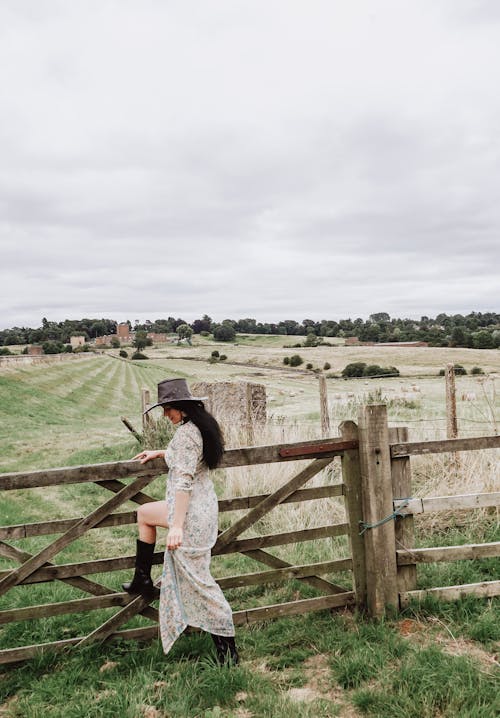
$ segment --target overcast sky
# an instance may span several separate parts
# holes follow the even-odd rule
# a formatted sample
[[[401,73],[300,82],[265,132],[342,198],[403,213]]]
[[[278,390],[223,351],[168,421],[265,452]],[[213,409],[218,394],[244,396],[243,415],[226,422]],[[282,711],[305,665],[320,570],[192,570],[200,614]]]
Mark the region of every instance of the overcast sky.
[[[174,316],[190,321],[206,313],[215,319],[253,317],[263,321],[358,317],[385,310],[395,317],[500,310],[500,1],[491,0],[70,0],[0,0],[0,327],[41,325],[42,316],[54,321],[85,316],[135,320]]]

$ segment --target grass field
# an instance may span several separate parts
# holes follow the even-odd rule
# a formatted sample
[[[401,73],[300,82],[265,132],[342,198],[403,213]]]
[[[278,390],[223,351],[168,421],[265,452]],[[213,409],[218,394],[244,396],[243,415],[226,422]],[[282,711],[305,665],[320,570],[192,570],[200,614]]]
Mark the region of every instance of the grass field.
[[[500,636],[499,600],[468,599],[457,603],[439,603],[429,600],[376,624],[350,612],[322,612],[237,630],[243,663],[238,669],[222,670],[214,665],[206,635],[183,636],[165,658],[157,642],[108,644],[61,656],[48,656],[0,672],[0,715],[13,717],[109,718],[223,717],[227,718],[337,716],[385,716],[489,718],[498,715],[498,655]],[[267,386],[269,425],[257,435],[257,444],[320,438],[318,380],[312,372],[284,368],[283,357],[297,352],[318,367],[328,360],[336,374],[350,361],[396,365],[403,375],[396,379],[353,380],[327,379],[333,435],[340,420],[357,418],[358,407],[370,396],[386,399],[391,425],[409,425],[412,439],[442,437],[445,429],[444,381],[436,374],[448,361],[483,368],[489,378],[457,377],[457,394],[476,394],[473,401],[459,401],[460,435],[494,434],[499,408],[494,376],[500,369],[500,354],[494,351],[418,349],[347,348],[283,349],[286,337],[243,338],[234,347],[203,340],[195,347],[169,346],[147,350],[148,362],[121,361],[111,353],[69,362],[0,370],[0,433],[1,471],[17,471],[129,458],[139,446],[120,421],[124,414],[140,429],[140,390],[146,386],[155,397],[156,382],[168,376],[184,376],[190,381],[256,381]],[[459,477],[451,469],[445,454],[411,460],[415,496],[499,490],[498,452],[464,452]],[[102,501],[104,490],[89,484],[7,493],[0,504],[0,524],[82,515]],[[498,517],[484,511],[425,518],[417,520],[418,546],[499,541]],[[13,623],[1,629],[0,647],[23,645],[84,634],[111,614],[110,610]],[[280,507],[256,526],[261,533],[309,527],[343,519],[343,501],[334,499]],[[132,553],[135,526],[96,530],[58,555],[56,563]],[[251,467],[215,472],[219,496],[264,492],[293,474],[291,465],[269,465],[265,471]],[[419,566],[419,588],[498,579],[498,559]],[[294,582],[228,591],[228,597],[235,610],[316,595],[315,590]],[[16,588],[0,599],[0,609],[82,597],[81,592],[61,583]],[[277,548],[273,553],[296,564],[347,556],[349,552],[345,537]],[[255,570],[257,564],[240,555],[214,558],[213,569],[216,576]],[[40,550],[50,538],[16,540],[15,545],[29,551]],[[98,577],[111,587],[118,587],[128,571]],[[229,360],[214,364],[205,362],[216,346]],[[160,499],[164,492],[164,477],[158,478],[148,491]],[[351,575],[337,574],[331,579],[348,587]],[[328,480],[341,481],[337,460]],[[220,514],[220,526],[225,527],[230,515]],[[236,434],[230,438],[236,444],[243,442]],[[129,624],[129,628],[145,621],[139,618]]]

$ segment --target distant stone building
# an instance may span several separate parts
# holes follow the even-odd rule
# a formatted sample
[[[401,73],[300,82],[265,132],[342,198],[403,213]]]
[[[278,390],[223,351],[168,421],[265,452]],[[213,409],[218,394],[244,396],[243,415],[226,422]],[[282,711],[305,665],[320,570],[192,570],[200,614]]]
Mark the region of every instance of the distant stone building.
[[[30,345],[28,348],[28,355],[33,356],[41,356],[44,354],[43,347],[40,345]]]
[[[70,337],[70,343],[73,350],[76,348],[85,344],[85,337],[82,335],[75,335]]]
[[[117,325],[117,336],[121,342],[129,342],[132,338],[129,326],[127,322],[122,322]]]
[[[149,332],[148,334],[147,332],[147,337],[153,341],[153,343],[165,343],[169,340],[166,333],[161,333]]]

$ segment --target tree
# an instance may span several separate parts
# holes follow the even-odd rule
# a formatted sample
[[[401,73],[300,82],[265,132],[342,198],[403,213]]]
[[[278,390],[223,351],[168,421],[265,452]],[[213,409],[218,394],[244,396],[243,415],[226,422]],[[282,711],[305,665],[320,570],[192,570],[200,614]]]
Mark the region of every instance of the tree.
[[[341,374],[343,378],[356,377],[362,377],[365,369],[367,365],[363,362],[355,362],[349,364],[343,369]]]
[[[133,341],[133,345],[139,352],[143,349],[148,345],[148,340],[146,332],[142,330],[138,330],[135,334],[134,340]]]
[[[215,326],[213,332],[214,339],[217,341],[221,341],[226,342],[234,341],[236,334],[234,327],[229,323],[225,320],[222,324]]]
[[[184,339],[191,345],[191,337],[193,333],[192,327],[185,323],[178,326],[177,329],[178,339],[178,343]]]

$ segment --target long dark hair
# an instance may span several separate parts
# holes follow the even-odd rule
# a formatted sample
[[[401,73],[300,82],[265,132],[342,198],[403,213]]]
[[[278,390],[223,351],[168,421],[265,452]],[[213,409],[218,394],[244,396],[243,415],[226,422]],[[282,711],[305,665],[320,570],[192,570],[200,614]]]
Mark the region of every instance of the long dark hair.
[[[186,414],[187,418],[195,424],[200,431],[203,441],[203,459],[210,469],[216,468],[220,462],[224,451],[224,440],[220,426],[216,420],[204,407],[203,401],[183,401],[169,402],[168,406],[179,410]]]

